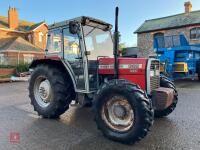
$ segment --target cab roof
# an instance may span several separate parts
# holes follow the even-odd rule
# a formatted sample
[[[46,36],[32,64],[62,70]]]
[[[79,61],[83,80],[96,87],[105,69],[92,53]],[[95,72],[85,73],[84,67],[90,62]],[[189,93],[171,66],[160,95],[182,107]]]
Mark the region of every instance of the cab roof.
[[[55,23],[51,25],[48,26],[49,31],[50,30],[53,29],[58,28],[69,25],[69,22],[72,21],[76,21],[82,24],[90,25],[90,23],[92,27],[93,25],[91,24],[98,24],[105,27],[105,29],[112,29],[112,25],[101,20],[86,16],[80,16],[82,17],[77,17],[72,19],[63,21],[61,22]]]

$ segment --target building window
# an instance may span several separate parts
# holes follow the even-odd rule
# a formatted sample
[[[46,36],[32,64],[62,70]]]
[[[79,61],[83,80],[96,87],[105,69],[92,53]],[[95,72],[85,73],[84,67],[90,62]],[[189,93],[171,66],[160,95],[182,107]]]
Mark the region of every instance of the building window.
[[[165,46],[165,44],[164,33],[158,32],[159,33],[155,33],[154,36],[154,48],[164,48]]]
[[[33,35],[29,34],[28,37],[29,42],[32,43],[33,43],[32,36]]]
[[[39,42],[42,42],[43,40],[43,33],[41,32],[39,32]]]
[[[190,30],[190,38],[193,39],[200,39],[200,27],[196,27],[198,28],[194,28]]]
[[[24,64],[30,64],[33,60],[33,54],[23,54],[24,60]]]
[[[4,64],[5,62],[4,63],[5,59],[4,54],[0,54],[0,65]]]

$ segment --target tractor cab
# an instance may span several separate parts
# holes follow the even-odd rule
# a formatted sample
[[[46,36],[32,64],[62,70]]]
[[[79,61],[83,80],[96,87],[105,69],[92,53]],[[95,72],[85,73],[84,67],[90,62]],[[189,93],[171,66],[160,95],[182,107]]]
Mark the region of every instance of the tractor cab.
[[[49,30],[48,37],[47,41],[46,58],[58,57],[63,60],[67,67],[68,65],[68,70],[72,73],[75,78],[76,85],[77,91],[82,91],[89,92],[95,90],[97,87],[96,78],[97,80],[97,60],[99,56],[108,57],[113,57],[113,42],[112,35],[111,31],[112,25],[96,19],[89,17],[82,17],[76,18],[71,20],[53,24],[49,26]]]

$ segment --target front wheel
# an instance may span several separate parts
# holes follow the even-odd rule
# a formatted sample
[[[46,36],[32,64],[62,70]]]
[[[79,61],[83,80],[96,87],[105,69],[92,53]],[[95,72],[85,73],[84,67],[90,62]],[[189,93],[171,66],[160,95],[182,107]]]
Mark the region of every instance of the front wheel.
[[[153,123],[153,111],[151,101],[147,97],[145,93],[136,85],[125,80],[112,80],[107,83],[101,86],[97,93],[94,104],[95,110],[95,120],[98,127],[103,133],[107,137],[112,140],[124,143],[131,144],[144,138],[149,130],[150,127]]]
[[[160,78],[160,86],[162,87],[169,88],[173,89],[175,94],[174,93],[174,98],[172,104],[168,107],[163,110],[155,110],[155,117],[158,118],[164,117],[172,113],[176,107],[176,106],[178,102],[178,93],[175,86],[167,77],[163,76]]]

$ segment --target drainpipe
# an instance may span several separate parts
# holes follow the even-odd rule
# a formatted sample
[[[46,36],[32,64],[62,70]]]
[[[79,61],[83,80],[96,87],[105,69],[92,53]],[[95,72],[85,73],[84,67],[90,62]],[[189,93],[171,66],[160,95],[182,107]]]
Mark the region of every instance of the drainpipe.
[[[19,50],[18,52],[18,58],[17,65],[19,65],[20,52]]]

